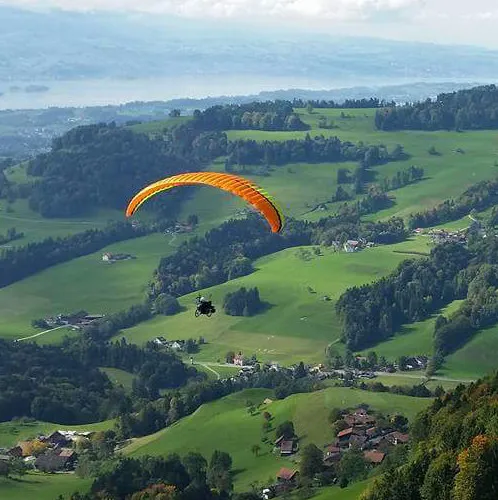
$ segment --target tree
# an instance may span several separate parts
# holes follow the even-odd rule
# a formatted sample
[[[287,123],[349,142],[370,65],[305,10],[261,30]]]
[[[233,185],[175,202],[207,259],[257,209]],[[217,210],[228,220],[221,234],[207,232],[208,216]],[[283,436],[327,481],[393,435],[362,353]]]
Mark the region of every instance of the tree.
[[[165,315],[173,315],[177,313],[181,310],[181,306],[176,298],[166,293],[161,293],[156,299],[154,303],[155,309],[158,313]]]
[[[188,474],[192,481],[199,483],[205,483],[206,479],[207,466],[207,462],[205,458],[200,454],[196,452],[189,452],[183,457],[182,462]]]
[[[434,499],[443,500],[453,500],[452,492],[456,470],[456,458],[453,453],[443,453],[431,463],[425,475],[424,482],[421,488],[421,496],[422,500],[430,500]]]
[[[228,351],[225,357],[226,363],[230,364],[234,364],[233,363],[235,356],[235,352],[233,351]]]
[[[338,468],[340,477],[348,480],[349,481],[363,479],[366,475],[366,463],[361,450],[357,447],[353,445],[347,452],[342,455]]]
[[[272,418],[271,414],[267,411],[264,411],[263,413],[263,417],[265,420],[269,422]]]
[[[306,371],[304,365],[305,364],[301,361],[296,368],[294,374],[295,378],[302,378],[306,376]]]
[[[199,220],[197,215],[196,214],[192,214],[188,216],[187,220],[187,224],[190,226],[197,226]]]
[[[175,117],[175,118],[180,116],[181,115],[181,111],[178,109],[173,109],[169,112],[169,116],[171,117]]]
[[[367,355],[367,360],[368,364],[371,369],[375,369],[378,365],[378,359],[377,355],[375,351],[369,351]]]
[[[259,454],[259,450],[260,452],[261,448],[258,444],[254,444],[251,448],[251,452],[257,457]]]
[[[498,476],[496,472],[498,469],[498,438],[494,436],[477,435],[472,441],[471,446],[460,453],[457,460],[459,471],[455,477],[454,496],[460,500],[493,500],[498,498]]]
[[[232,459],[228,453],[215,450],[212,455],[209,465],[207,476],[208,483],[211,487],[216,488],[221,492],[230,492],[233,488],[233,483],[231,471]]]
[[[276,436],[278,439],[281,435],[282,436],[286,439],[290,439],[294,437],[295,435],[294,426],[292,421],[284,421],[283,423],[279,424],[277,428],[276,429]]]
[[[309,101],[306,107],[307,112],[308,114],[312,114],[314,109],[312,104]]]
[[[408,419],[402,415],[400,414],[396,414],[391,418],[391,422],[395,429],[399,431],[404,431],[408,425]]]
[[[323,453],[315,444],[311,443],[304,447],[301,453],[300,472],[301,476],[307,478],[313,478],[315,474],[321,472],[323,465]]]

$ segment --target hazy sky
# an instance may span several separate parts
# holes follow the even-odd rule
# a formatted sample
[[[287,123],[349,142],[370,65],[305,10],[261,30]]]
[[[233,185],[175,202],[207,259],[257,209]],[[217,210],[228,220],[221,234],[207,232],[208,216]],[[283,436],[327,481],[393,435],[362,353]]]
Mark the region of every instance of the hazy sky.
[[[32,8],[58,7],[68,10],[101,10],[127,12],[143,11],[158,14],[174,14],[187,17],[210,19],[231,19],[268,25],[278,24],[279,28],[298,26],[306,30],[326,31],[332,34],[347,34],[432,42],[472,44],[498,48],[498,38],[495,24],[498,20],[498,0],[272,0],[0,0],[0,4]]]

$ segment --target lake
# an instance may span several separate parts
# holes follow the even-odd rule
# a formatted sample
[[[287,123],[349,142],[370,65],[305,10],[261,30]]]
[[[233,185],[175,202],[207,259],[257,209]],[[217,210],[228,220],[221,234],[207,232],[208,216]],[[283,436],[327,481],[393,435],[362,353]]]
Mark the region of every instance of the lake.
[[[36,109],[54,106],[62,107],[71,106],[75,107],[113,105],[134,101],[161,101],[179,98],[195,98],[256,94],[262,91],[270,91],[284,89],[300,89],[319,90],[343,88],[361,85],[392,85],[413,82],[414,78],[405,80],[372,81],[372,79],[328,80],[317,80],[300,76],[269,77],[257,75],[228,76],[220,75],[204,75],[182,75],[159,79],[105,80],[60,81],[0,82],[0,109]],[[25,89],[28,85],[49,87],[49,91],[27,92],[18,89],[14,91],[15,87]]]

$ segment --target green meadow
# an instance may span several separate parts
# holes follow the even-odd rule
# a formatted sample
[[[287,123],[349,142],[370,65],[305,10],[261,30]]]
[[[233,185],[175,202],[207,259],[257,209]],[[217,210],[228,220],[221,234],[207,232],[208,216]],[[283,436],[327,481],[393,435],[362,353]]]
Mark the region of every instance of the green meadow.
[[[82,479],[75,475],[66,473],[55,474],[29,473],[21,478],[10,479],[0,478],[0,498],[7,500],[54,500],[61,495],[68,497],[77,491],[84,492],[88,490],[92,483],[92,479]]]
[[[6,200],[0,199],[0,234],[5,234],[8,229],[14,227],[20,233],[24,233],[24,237],[4,245],[0,246],[0,248],[7,248],[15,246],[24,245],[31,242],[42,240],[49,237],[63,237],[90,229],[104,227],[109,220],[122,220],[124,217],[121,212],[112,210],[100,210],[91,216],[86,218],[56,219],[47,219],[42,217],[37,213],[29,209],[27,200],[16,200],[11,206],[11,211],[8,211]]]
[[[152,435],[136,439],[124,450],[125,454],[133,456],[178,453],[182,455],[189,451],[197,451],[209,457],[216,448],[230,453],[236,473],[234,478],[236,491],[247,490],[253,481],[265,482],[270,478],[274,478],[280,467],[296,467],[295,461],[272,454],[273,442],[275,430],[268,432],[268,442],[261,441],[264,434],[262,430],[262,411],[250,416],[246,406],[247,400],[256,405],[262,403],[265,398],[272,398],[272,390],[251,389],[225,397],[220,400],[201,406],[195,413],[180,420],[172,426]],[[260,408],[271,413],[273,427],[286,420],[292,420],[300,440],[300,447],[312,442],[321,447],[330,442],[334,436],[326,418],[333,407],[348,408],[365,402],[375,409],[389,414],[401,412],[411,419],[430,403],[430,399],[424,399],[343,388],[329,388],[309,394],[295,394],[283,400],[277,400]],[[260,446],[259,457],[252,454],[251,447],[256,444]]]
[[[100,370],[107,375],[113,384],[117,386],[122,386],[125,390],[130,391],[132,390],[132,386],[135,376],[127,371],[115,368],[107,367],[100,367]]]
[[[83,309],[93,314],[116,312],[143,300],[145,287],[161,257],[173,251],[182,239],[160,234],[154,234],[147,236],[114,244],[98,252],[57,265],[7,287],[0,289],[0,336],[7,338],[18,338],[31,335],[40,331],[31,326],[31,319],[71,312]],[[110,264],[102,261],[102,252],[129,253],[137,257],[133,260],[123,261]],[[63,337],[58,330],[45,335]]]
[[[443,366],[437,373],[449,377],[474,378],[478,378],[490,373],[495,372],[498,368],[497,350],[498,342],[498,325],[486,329],[480,330],[461,348],[447,357]]]
[[[260,360],[292,363],[302,360],[318,362],[323,360],[325,347],[330,343],[338,341],[341,329],[333,304],[347,287],[367,283],[387,274],[400,262],[405,259],[407,255],[392,252],[393,247],[378,247],[352,254],[322,250],[322,256],[315,256],[308,261],[301,259],[301,251],[309,247],[287,249],[272,255],[259,259],[255,264],[256,271],[252,274],[203,291],[204,295],[210,296],[219,309],[211,318],[194,318],[194,298],[198,292],[179,298],[186,310],[172,317],[159,316],[120,333],[130,342],[143,343],[159,335],[172,339],[180,339],[204,337],[208,343],[193,357],[197,361],[209,361],[224,360],[226,352],[230,350],[241,350],[248,355],[256,354]],[[259,288],[261,298],[269,305],[263,312],[252,317],[234,317],[225,315],[222,309],[224,295],[243,286]],[[323,296],[328,296],[331,300],[325,301]]]
[[[409,354],[414,355],[424,355],[431,356],[433,352],[433,342],[434,326],[437,316],[440,314],[447,316],[458,309],[462,301],[456,300],[426,320],[403,326],[400,332],[390,339],[364,351],[364,355],[369,351],[373,350],[380,356],[384,356],[389,360],[393,361],[400,356]]]

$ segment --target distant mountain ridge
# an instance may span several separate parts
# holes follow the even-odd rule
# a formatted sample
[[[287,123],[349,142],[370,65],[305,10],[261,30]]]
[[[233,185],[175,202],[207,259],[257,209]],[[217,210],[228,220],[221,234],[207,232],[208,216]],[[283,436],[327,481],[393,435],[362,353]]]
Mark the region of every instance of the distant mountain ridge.
[[[89,14],[54,11],[33,12],[9,7],[0,7],[0,81],[60,80],[114,78],[137,78],[182,75],[228,75],[305,76],[315,80],[356,78],[411,78],[415,79],[430,78],[488,79],[498,77],[498,52],[474,47],[441,45],[347,37],[334,37],[321,34],[314,35],[279,31],[250,31],[236,24],[212,23],[170,17],[158,19],[148,15]]]

